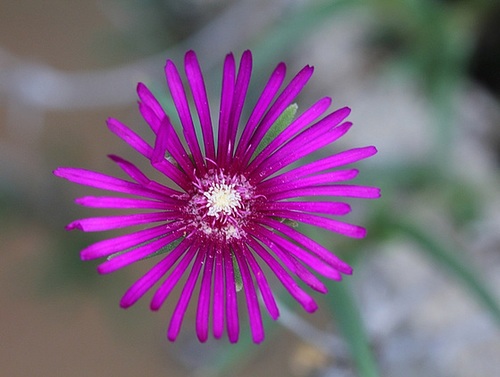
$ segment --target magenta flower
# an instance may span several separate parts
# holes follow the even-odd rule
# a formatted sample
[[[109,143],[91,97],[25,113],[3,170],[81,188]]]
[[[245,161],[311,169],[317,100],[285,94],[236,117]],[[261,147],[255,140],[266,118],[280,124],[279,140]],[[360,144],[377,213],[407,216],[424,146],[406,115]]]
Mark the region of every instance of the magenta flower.
[[[323,246],[298,231],[294,223],[306,223],[351,237],[360,238],[366,234],[364,228],[332,219],[350,212],[349,204],[324,199],[335,197],[378,198],[378,188],[337,183],[353,179],[358,173],[357,169],[331,170],[376,154],[375,147],[365,147],[342,152],[296,167],[291,164],[338,139],[348,131],[352,124],[344,121],[351,110],[345,107],[318,120],[332,103],[329,98],[322,98],[279,132],[275,131],[278,118],[290,105],[312,75],[313,67],[305,66],[274,100],[285,78],[286,66],[281,62],[273,72],[248,120],[238,135],[238,129],[252,70],[252,56],[248,50],[243,53],[237,74],[233,54],[227,55],[224,64],[218,129],[213,126],[203,77],[195,53],[190,51],[185,54],[185,71],[201,127],[201,135],[197,135],[185,90],[176,66],[168,59],[165,69],[168,85],[181,122],[186,148],[160,104],[142,82],[138,84],[139,110],[156,136],[153,147],[116,119],[108,119],[109,129],[149,160],[154,168],[167,177],[163,183],[151,180],[133,164],[117,156],[109,156],[132,180],[125,180],[82,169],[60,167],[53,174],[79,184],[140,197],[85,197],[77,199],[76,203],[90,207],[148,210],[137,213],[118,216],[86,218],[70,223],[67,228],[91,232],[141,225],[150,227],[92,244],[80,252],[83,260],[108,257],[98,268],[99,273],[109,273],[166,249],[160,261],[127,290],[120,303],[123,308],[131,306],[163,278],[152,298],[151,309],[158,310],[187,270],[188,276],[169,324],[168,337],[173,342],[178,335],[184,315],[198,280],[200,280],[197,308],[196,331],[200,341],[207,341],[211,317],[213,336],[221,338],[225,322],[230,342],[238,341],[239,327],[237,293],[241,280],[248,310],[253,342],[262,342],[264,335],[257,290],[270,316],[277,320],[279,311],[262,267],[266,264],[293,297],[309,312],[317,310],[317,303],[294,281],[294,276],[318,292],[325,293],[327,288],[311,271],[334,280],[341,280],[342,274],[352,274],[352,269]],[[278,134],[268,141],[273,132]]]

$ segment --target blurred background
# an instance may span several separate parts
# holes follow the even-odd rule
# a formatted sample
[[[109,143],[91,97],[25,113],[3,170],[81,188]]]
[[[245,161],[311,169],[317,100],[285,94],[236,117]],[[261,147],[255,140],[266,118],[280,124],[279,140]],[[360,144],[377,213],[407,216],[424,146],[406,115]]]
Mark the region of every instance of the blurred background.
[[[500,4],[490,0],[140,0],[0,1],[0,368],[2,376],[319,376],[323,377],[380,376],[494,376],[500,369],[500,197],[499,187],[500,137]],[[73,198],[94,193],[89,189],[55,178],[50,171],[59,166],[74,166],[120,175],[105,155],[115,153],[136,162],[142,159],[106,129],[105,120],[114,116],[138,132],[147,129],[136,108],[135,86],[139,80],[149,85],[167,107],[171,109],[162,67],[168,57],[181,66],[186,49],[197,51],[214,104],[220,92],[221,63],[226,53],[233,50],[237,57],[248,47],[254,52],[254,72],[248,100],[253,103],[277,62],[286,61],[290,77],[307,63],[315,66],[315,74],[297,101],[301,112],[322,96],[333,97],[333,108],[351,106],[354,129],[322,155],[358,146],[376,145],[380,154],[356,166],[362,170],[356,183],[381,187],[383,197],[376,201],[351,200],[353,215],[346,220],[367,226],[368,238],[354,241],[304,228],[310,235],[354,265],[355,273],[340,283],[330,282],[328,295],[314,295],[321,309],[309,316],[275,284],[282,316],[276,323],[266,318],[266,339],[261,345],[252,344],[245,315],[241,319],[241,341],[233,346],[224,338],[199,345],[194,330],[195,305],[191,305],[176,344],[165,339],[174,299],[170,299],[160,312],[149,312],[148,296],[127,311],[118,307],[119,299],[131,283],[147,270],[147,261],[110,275],[99,276],[95,270],[98,261],[80,262],[79,249],[111,235],[64,231],[64,225],[77,218],[96,215],[96,211],[74,205]]]

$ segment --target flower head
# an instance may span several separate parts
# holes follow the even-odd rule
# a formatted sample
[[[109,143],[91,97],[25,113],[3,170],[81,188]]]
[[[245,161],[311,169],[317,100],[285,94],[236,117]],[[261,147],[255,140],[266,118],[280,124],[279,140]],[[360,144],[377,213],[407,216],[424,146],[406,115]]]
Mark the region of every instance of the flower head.
[[[218,128],[213,125],[203,77],[195,53],[190,51],[185,54],[185,70],[201,130],[197,133],[181,78],[173,62],[167,61],[165,72],[170,91],[181,122],[183,141],[159,103],[144,84],[138,83],[139,110],[155,135],[154,145],[150,145],[130,129],[114,118],[107,121],[109,129],[149,160],[154,168],[166,177],[162,182],[151,180],[133,164],[117,156],[109,156],[131,179],[125,180],[83,169],[60,167],[53,174],[77,183],[119,193],[129,194],[133,197],[86,196],[75,200],[79,204],[90,207],[132,209],[141,211],[127,215],[87,218],[71,222],[66,229],[77,228],[87,232],[141,225],[148,227],[95,243],[81,251],[82,260],[109,257],[98,268],[99,273],[109,273],[155,254],[162,253],[159,262],[127,290],[120,303],[125,308],[132,305],[157,283],[157,288],[151,300],[151,310],[158,310],[185,273],[187,278],[174,311],[168,331],[168,338],[173,341],[178,335],[185,312],[199,279],[196,330],[200,342],[207,340],[210,318],[213,334],[217,339],[223,335],[225,322],[230,342],[237,342],[239,330],[237,284],[240,275],[248,309],[251,332],[255,342],[263,341],[264,335],[257,291],[261,294],[264,305],[274,320],[280,315],[269,284],[261,266],[266,264],[293,297],[310,313],[318,308],[312,297],[298,285],[295,279],[301,280],[316,291],[326,293],[326,287],[311,271],[331,279],[340,280],[342,274],[351,274],[352,269],[327,249],[288,223],[306,223],[351,237],[364,237],[365,229],[330,218],[350,212],[349,204],[328,199],[335,197],[377,198],[380,194],[378,188],[343,184],[357,175],[357,169],[333,170],[376,154],[374,147],[352,149],[297,166],[293,163],[338,139],[350,129],[352,123],[343,121],[351,111],[345,107],[321,118],[331,103],[329,98],[321,99],[295,119],[276,131],[277,125],[292,107],[291,103],[312,75],[313,67],[304,67],[278,95],[285,76],[286,66],[281,62],[273,72],[247,121],[238,134],[238,129],[252,70],[252,59],[250,51],[243,52],[238,71],[232,54],[227,55],[224,64]]]

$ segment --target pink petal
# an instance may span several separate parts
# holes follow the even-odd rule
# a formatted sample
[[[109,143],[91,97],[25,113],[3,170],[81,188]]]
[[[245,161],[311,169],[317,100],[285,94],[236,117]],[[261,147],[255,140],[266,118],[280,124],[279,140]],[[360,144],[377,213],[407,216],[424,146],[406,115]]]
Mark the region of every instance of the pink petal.
[[[104,274],[110,273],[133,263],[150,255],[178,239],[183,235],[183,232],[176,230],[165,236],[148,243],[140,246],[132,250],[114,257],[98,266],[97,270],[99,273]]]
[[[84,197],[75,199],[75,203],[84,206],[98,208],[108,208],[131,209],[129,208],[138,209],[155,209],[172,210],[181,208],[178,204],[173,204],[162,201],[157,201],[131,198],[111,197],[102,197],[86,196]]]
[[[160,104],[148,88],[142,83],[138,83],[137,87],[137,91],[138,95],[142,102],[146,104],[150,108],[151,108],[159,119],[161,119],[166,116],[165,112]]]
[[[270,288],[264,273],[260,267],[252,253],[245,244],[243,253],[257,282],[265,304],[268,311],[272,319],[275,320],[279,317],[279,311],[273,294]]]
[[[155,293],[152,299],[150,306],[151,310],[159,310],[161,306],[164,302],[186,270],[198,250],[199,245],[196,241],[195,243],[191,245],[188,251],[174,269]]]
[[[202,175],[205,170],[204,162],[198,142],[189,106],[182,82],[176,67],[171,60],[167,60],[167,63],[165,67],[165,72],[169,88],[183,128],[186,141],[191,152],[197,167],[200,171]]]
[[[197,110],[202,130],[203,138],[205,145],[205,149],[206,157],[213,161],[215,160],[215,154],[214,139],[209,104],[206,91],[203,77],[196,55],[193,51],[188,51],[185,56],[185,65],[186,75],[190,85]]]
[[[236,171],[241,168],[243,161],[243,156],[248,147],[248,143],[254,131],[279,89],[284,80],[286,73],[286,65],[280,62],[273,72],[255,106],[244,129],[236,150],[235,157],[235,164],[232,171]]]
[[[378,151],[373,147],[366,147],[362,148],[353,149],[339,153],[311,163],[306,164],[271,178],[260,183],[259,187],[266,188],[273,185],[283,184],[296,179],[323,171],[352,163],[369,157],[375,154]]]
[[[235,248],[234,252],[241,274],[249,315],[250,326],[253,340],[256,343],[260,343],[264,338],[264,332],[260,310],[258,301],[253,281],[246,261],[243,255],[243,251],[239,248]]]
[[[295,189],[293,189],[275,194],[273,193],[267,195],[267,200],[274,201],[297,197],[318,196],[325,196],[329,197],[334,196],[346,197],[369,198],[371,199],[380,197],[380,189],[375,187],[351,185],[325,185],[321,186],[317,186]]]
[[[168,201],[168,197],[163,194],[157,192],[146,188],[136,183],[130,182],[120,179],[99,173],[83,169],[74,168],[58,167],[53,173],[57,176],[64,178],[72,182],[88,186],[102,189],[112,191],[148,197],[154,199],[164,200]]]
[[[339,182],[350,180],[355,178],[358,173],[358,169],[351,169],[349,170],[341,170],[330,172],[324,173],[295,180],[291,181],[287,183],[276,184],[267,188],[259,188],[259,194],[266,196],[269,193],[277,193],[295,189],[305,187],[309,187],[317,185]]]
[[[235,63],[233,54],[228,54],[225,59],[224,64],[222,84],[222,90],[220,104],[219,126],[218,139],[218,145],[217,162],[220,166],[224,166],[229,154],[229,150],[232,150],[229,140],[229,133],[231,109],[233,105],[233,101],[235,82]]]
[[[105,240],[92,244],[81,251],[80,254],[82,260],[89,260],[107,256],[131,248],[136,247],[143,243],[148,242],[156,238],[166,234],[180,227],[180,225],[175,223],[171,223],[167,224],[162,224],[156,227],[147,229]]]
[[[324,264],[324,262],[318,259],[293,243],[263,227],[260,227],[254,230],[259,234],[263,235],[282,249],[287,251],[300,260],[312,269],[326,277],[336,280],[340,280],[342,275],[334,268],[328,265]]]
[[[257,127],[245,151],[245,154],[242,159],[244,165],[246,165],[254,153],[263,137],[272,125],[300,92],[313,74],[313,68],[309,66],[306,66],[296,75],[276,100]]]
[[[202,265],[202,261],[205,256],[207,248],[203,245],[198,251],[190,273],[182,291],[180,298],[177,304],[171,319],[167,334],[168,339],[171,341],[175,341],[179,333],[185,313],[191,297],[200,272]]]
[[[200,288],[199,298],[197,311],[196,324],[196,330],[198,338],[201,342],[205,342],[208,337],[209,316],[210,306],[210,301],[212,284],[213,266],[214,266],[215,252],[211,246],[206,254],[204,265],[204,269],[203,276]]]
[[[228,337],[230,342],[233,343],[238,342],[239,330],[238,307],[236,297],[236,292],[235,281],[231,251],[227,245],[225,245],[223,254],[226,286],[226,313]]]
[[[346,274],[352,274],[352,269],[349,265],[338,258],[330,251],[305,235],[290,227],[278,221],[271,218],[262,218],[259,222],[273,229],[282,233],[291,239],[303,245],[318,257],[339,271]]]
[[[127,308],[134,304],[155,284],[159,281],[177,261],[179,259],[189,246],[191,242],[185,239],[165,257],[129,288],[120,301],[120,307]]]
[[[246,95],[250,80],[252,69],[252,56],[249,50],[246,50],[241,57],[240,65],[235,85],[231,109],[228,124],[228,146],[226,158],[228,162],[232,158],[234,145],[235,145],[237,132],[242,110],[243,108]]]
[[[328,214],[333,215],[344,215],[350,212],[351,208],[348,204],[340,202],[311,202],[307,201],[297,202],[291,202],[270,202],[262,203],[255,205],[255,209],[259,211],[264,212],[276,210],[293,210],[311,212]]]
[[[257,254],[262,258],[275,274],[283,285],[288,291],[303,307],[308,312],[314,312],[317,308],[316,302],[304,291],[297,284],[286,271],[269,253],[266,249],[253,239],[248,239],[248,243]]]
[[[268,211],[268,215],[273,216],[281,217],[309,224],[351,237],[356,238],[362,238],[366,236],[366,230],[363,228],[356,225],[350,224],[327,218],[315,215],[285,210]]]
[[[222,251],[217,249],[215,251],[215,268],[214,281],[213,304],[213,333],[215,338],[219,338],[222,336],[224,329],[224,279],[223,260]]]
[[[175,211],[164,211],[166,212],[148,213],[143,213],[119,216],[100,217],[88,218],[76,220],[67,225],[66,230],[72,230],[76,228],[86,232],[101,231],[126,227],[155,222],[167,221],[179,218],[179,212]]]
[[[305,156],[335,141],[344,135],[353,124],[347,122],[333,128],[327,117],[300,134],[287,143],[257,167],[250,173],[250,178],[258,182]]]

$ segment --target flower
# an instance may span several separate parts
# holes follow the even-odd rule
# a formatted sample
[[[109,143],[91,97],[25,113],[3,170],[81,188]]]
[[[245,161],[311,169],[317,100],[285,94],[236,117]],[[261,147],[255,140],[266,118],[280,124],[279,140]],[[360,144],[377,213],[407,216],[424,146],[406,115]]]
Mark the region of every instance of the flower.
[[[150,161],[151,165],[166,177],[163,183],[151,180],[133,164],[115,155],[109,156],[132,180],[125,180],[78,168],[60,167],[53,174],[73,182],[110,191],[134,195],[130,197],[87,196],[75,200],[78,204],[90,207],[150,210],[118,216],[86,218],[71,222],[66,228],[91,232],[141,225],[149,227],[95,243],[81,251],[82,260],[109,257],[97,269],[101,274],[109,273],[153,255],[165,252],[161,260],[127,290],[119,304],[124,308],[130,307],[164,277],[151,300],[151,310],[158,310],[184,274],[188,275],[169,324],[168,337],[173,342],[178,335],[187,306],[200,279],[196,321],[197,336],[203,343],[208,337],[210,317],[214,338],[223,336],[225,322],[230,343],[238,340],[239,328],[237,292],[241,282],[245,296],[253,342],[262,342],[264,335],[257,290],[270,316],[277,320],[279,311],[262,267],[266,264],[293,297],[309,312],[316,311],[317,305],[311,296],[298,285],[293,275],[315,290],[325,294],[327,288],[310,270],[329,279],[341,280],[342,274],[352,274],[351,267],[317,242],[295,229],[295,223],[306,223],[351,237],[365,237],[364,228],[332,219],[350,212],[349,204],[337,201],[319,200],[318,197],[348,197],[379,198],[379,188],[341,184],[337,183],[353,179],[358,173],[357,169],[332,170],[376,154],[375,146],[352,149],[295,167],[291,164],[339,139],[353,124],[344,121],[351,109],[344,107],[320,119],[332,102],[329,98],[321,99],[277,132],[277,125],[296,108],[291,104],[314,72],[311,66],[304,67],[273,101],[285,79],[286,67],[283,62],[276,66],[239,136],[238,129],[252,70],[251,51],[244,51],[237,74],[233,54],[227,55],[224,64],[218,128],[213,127],[203,76],[195,53],[190,51],[185,54],[185,71],[201,128],[201,135],[197,134],[182,81],[174,63],[168,59],[165,69],[168,85],[181,122],[185,146],[162,107],[144,84],[138,83],[139,110],[155,135],[154,147],[119,121],[111,118],[107,123],[109,129]],[[278,134],[265,142],[273,133]]]

